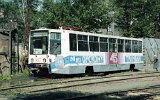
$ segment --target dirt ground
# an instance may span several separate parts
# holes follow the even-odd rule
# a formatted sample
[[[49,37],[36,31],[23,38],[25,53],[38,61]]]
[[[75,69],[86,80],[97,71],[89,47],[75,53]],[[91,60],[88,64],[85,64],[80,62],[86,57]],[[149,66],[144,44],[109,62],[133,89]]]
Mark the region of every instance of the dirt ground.
[[[71,96],[82,95],[98,93],[109,92],[120,91],[124,90],[133,89],[139,88],[152,86],[156,85],[160,85],[160,77],[153,77],[155,78],[140,79],[136,79],[128,81],[117,82],[107,83],[103,83],[96,85],[86,86],[70,88],[56,91],[49,91],[45,93],[24,95],[17,95],[19,94],[12,96],[6,96],[0,95],[0,100],[45,100],[53,100],[57,98],[60,98],[64,96],[71,97]],[[156,72],[151,66],[142,70],[141,72]],[[160,96],[158,95],[148,98],[144,98],[144,100],[160,100]],[[121,100],[123,99],[119,96],[109,96],[110,100]],[[92,98],[92,100],[108,100],[108,96],[104,96],[103,98],[100,97],[96,98]],[[127,94],[130,95],[137,95],[141,93],[130,93],[132,94]],[[127,73],[135,73],[133,72],[124,72]],[[160,93],[160,90],[158,90],[159,91]],[[115,74],[117,74],[116,72]],[[129,100],[128,98],[127,100]],[[142,98],[141,100],[143,100]]]

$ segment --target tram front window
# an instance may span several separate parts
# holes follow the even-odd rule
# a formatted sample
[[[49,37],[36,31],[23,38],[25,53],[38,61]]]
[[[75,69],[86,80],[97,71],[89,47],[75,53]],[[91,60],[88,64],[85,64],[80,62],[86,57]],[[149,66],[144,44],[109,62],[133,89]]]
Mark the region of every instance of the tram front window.
[[[30,44],[30,54],[48,54],[48,32],[33,32],[31,33]]]

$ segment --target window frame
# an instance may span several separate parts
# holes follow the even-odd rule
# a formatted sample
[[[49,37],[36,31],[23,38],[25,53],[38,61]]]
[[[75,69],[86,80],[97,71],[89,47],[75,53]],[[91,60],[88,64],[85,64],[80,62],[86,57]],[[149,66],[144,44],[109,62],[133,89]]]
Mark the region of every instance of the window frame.
[[[130,53],[132,52],[132,47],[131,40],[127,39],[125,39],[125,52]],[[127,44],[128,43],[130,44]],[[128,49],[128,50],[127,51],[127,49]]]
[[[50,39],[49,40],[50,41],[50,49],[49,49],[49,54],[61,54],[62,51],[62,43],[61,43],[61,32],[50,32]],[[59,52],[58,51],[56,52],[56,51],[52,52],[52,50],[56,50],[54,49],[55,46],[57,48],[59,46],[61,47],[59,48]],[[54,38],[51,38],[51,34],[54,34]],[[60,38],[57,38],[57,34],[60,36]],[[53,43],[51,41],[53,41]],[[57,53],[58,52],[58,53]]]
[[[77,39],[78,43],[78,51],[89,51],[88,37],[88,35],[84,35],[78,34],[77,37],[78,41]],[[83,36],[81,38],[78,36]],[[82,44],[80,45],[80,42]],[[82,46],[83,47],[79,47],[81,46]]]
[[[122,39],[117,39],[118,52],[124,52],[124,41],[126,40]],[[122,46],[121,51],[120,51],[119,47]]]
[[[78,41],[77,41],[77,34],[74,34],[74,33],[69,33],[69,49],[70,51],[77,51],[78,50]],[[70,37],[71,35],[75,35],[75,40],[71,41],[71,37]],[[72,42],[72,46],[74,45],[75,46],[75,48],[71,48],[71,42]],[[73,43],[73,41],[76,41]],[[75,44],[74,43],[75,43]],[[71,50],[72,49],[72,50]],[[74,50],[73,50],[74,49]]]
[[[89,50],[92,52],[99,52],[99,37],[97,36],[89,36]]]
[[[109,52],[117,52],[117,38],[112,38],[114,37],[110,38],[109,38],[108,42],[109,40]],[[111,40],[111,41],[110,42],[110,40]]]
[[[108,52],[109,51],[108,48],[109,48],[109,44],[108,41],[109,41],[109,38],[108,37],[99,37],[99,46],[100,46],[99,50],[100,52]],[[104,45],[107,47],[103,48],[104,47]],[[102,47],[103,49],[101,49]],[[105,49],[104,51],[103,49]],[[104,44],[104,45],[101,44]],[[101,46],[103,46],[101,47]]]
[[[49,42],[49,31],[47,30],[39,30],[37,31],[36,29],[35,31],[31,31],[30,34],[29,39],[30,37],[29,42],[29,54],[34,55],[44,55],[49,53],[49,48],[48,50]],[[42,54],[34,54],[34,49],[33,45],[35,45],[31,42],[33,42],[32,39],[33,38],[43,38],[46,37],[46,51],[47,52],[43,53],[43,48],[42,50]],[[42,32],[46,32],[46,35],[42,35]],[[37,33],[37,35],[34,34]],[[41,36],[40,34],[41,32]],[[41,41],[43,41],[42,39]],[[33,49],[33,50],[32,51],[32,49]]]

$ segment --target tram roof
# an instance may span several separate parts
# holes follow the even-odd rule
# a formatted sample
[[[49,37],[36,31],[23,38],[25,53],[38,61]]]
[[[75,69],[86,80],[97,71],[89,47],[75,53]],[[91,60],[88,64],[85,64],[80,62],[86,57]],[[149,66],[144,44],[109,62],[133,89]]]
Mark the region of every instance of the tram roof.
[[[78,34],[85,35],[89,35],[103,37],[107,37],[114,38],[125,39],[129,39],[133,40],[131,39],[136,40],[142,40],[142,38],[138,38],[128,37],[119,36],[111,35],[104,34],[100,34],[93,32],[77,31],[72,30],[58,29],[53,29],[43,28],[39,28],[41,29],[30,30],[33,31],[38,31],[42,30],[51,31],[59,32],[63,32],[67,33],[65,32],[69,33]]]

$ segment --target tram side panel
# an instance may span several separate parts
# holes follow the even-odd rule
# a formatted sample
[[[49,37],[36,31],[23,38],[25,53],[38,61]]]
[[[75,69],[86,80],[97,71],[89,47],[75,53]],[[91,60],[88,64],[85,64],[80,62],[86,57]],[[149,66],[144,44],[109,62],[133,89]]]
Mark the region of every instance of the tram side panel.
[[[126,70],[130,69],[130,65],[133,64],[135,64],[135,69],[139,69],[143,68],[143,54],[118,53],[117,54],[111,53],[87,53],[89,52],[84,53],[80,52],[82,53],[71,53],[70,55],[58,56],[57,57],[54,62],[51,63],[51,71],[52,73],[67,74],[76,74],[85,73],[86,67],[89,66],[93,66],[94,72],[100,72],[113,71],[122,70]]]

